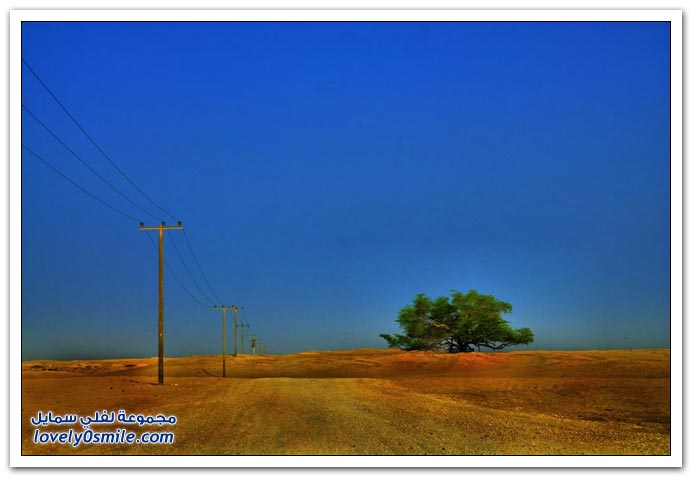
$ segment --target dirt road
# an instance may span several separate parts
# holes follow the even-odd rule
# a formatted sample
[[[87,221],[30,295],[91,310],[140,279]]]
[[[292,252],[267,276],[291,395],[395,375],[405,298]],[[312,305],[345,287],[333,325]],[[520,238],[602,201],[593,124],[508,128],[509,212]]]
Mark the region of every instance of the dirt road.
[[[220,357],[193,357],[167,360],[166,385],[155,385],[155,360],[115,360],[92,362],[24,362],[23,383],[23,453],[28,454],[79,454],[332,455],[447,454],[460,455],[493,454],[668,454],[670,449],[670,411],[668,350],[557,353],[533,352],[457,356],[370,350],[268,357],[240,356],[229,361],[230,378],[219,378]],[[89,415],[100,409],[177,416],[177,424],[163,427],[175,434],[174,444],[146,445],[94,445],[34,444],[32,438],[37,428],[28,421],[38,410]],[[100,425],[99,430],[115,429],[119,426]]]

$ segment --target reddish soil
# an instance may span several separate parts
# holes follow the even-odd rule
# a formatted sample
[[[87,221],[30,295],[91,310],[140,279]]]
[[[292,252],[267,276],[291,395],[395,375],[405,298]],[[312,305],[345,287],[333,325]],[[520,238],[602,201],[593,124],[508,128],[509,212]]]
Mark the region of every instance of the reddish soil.
[[[70,454],[335,455],[350,454],[367,455],[584,454],[670,454],[670,350],[549,351],[447,354],[364,349],[332,352],[310,352],[288,355],[227,357],[227,378],[221,378],[221,356],[197,356],[165,359],[166,384],[158,386],[156,358],[88,361],[29,361],[22,364],[22,454]],[[34,444],[34,432],[84,431],[82,424],[33,426],[30,420],[40,411],[55,415],[76,414],[85,417],[102,410],[117,412],[121,409],[133,414],[177,416],[176,425],[91,424],[94,432],[123,428],[140,433],[146,430],[174,432],[173,444],[143,445],[108,444],[100,445]]]

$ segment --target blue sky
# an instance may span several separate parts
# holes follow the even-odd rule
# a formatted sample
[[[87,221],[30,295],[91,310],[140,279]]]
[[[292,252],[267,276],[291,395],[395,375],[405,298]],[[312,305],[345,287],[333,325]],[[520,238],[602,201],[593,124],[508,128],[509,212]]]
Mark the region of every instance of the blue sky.
[[[434,296],[474,289],[512,303],[514,311],[505,317],[516,327],[530,326],[537,339],[528,349],[669,347],[670,239],[670,52],[668,23],[611,23],[23,23],[22,55],[89,133],[126,174],[157,203],[181,220],[208,281],[225,304],[245,305],[244,319],[272,353],[386,346],[378,334],[397,332],[396,313],[419,292]],[[25,151],[22,158],[22,359],[154,356],[157,351],[157,254],[137,224],[92,200]],[[166,274],[166,356],[220,353],[221,313],[196,303]],[[81,157],[124,194],[161,216],[93,147],[23,65],[21,101]],[[103,184],[25,113],[21,141],[51,164],[103,200],[150,225],[158,223]],[[185,286],[204,302],[167,238],[166,259]],[[211,298],[179,230],[171,235],[202,290]]]

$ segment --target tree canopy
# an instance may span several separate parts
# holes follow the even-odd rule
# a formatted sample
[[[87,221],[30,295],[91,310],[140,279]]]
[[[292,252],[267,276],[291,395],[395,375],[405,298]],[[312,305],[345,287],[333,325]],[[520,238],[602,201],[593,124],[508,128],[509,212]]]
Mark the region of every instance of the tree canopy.
[[[512,329],[507,321],[501,316],[512,311],[511,304],[498,300],[492,295],[484,295],[472,290],[465,294],[454,290],[450,297],[442,296],[433,300],[424,294],[417,294],[412,304],[406,306],[400,310],[397,320],[405,334],[381,334],[391,347],[409,350],[433,350],[453,352],[466,352],[478,350],[482,347],[498,350],[512,345],[527,344],[533,342],[534,334],[529,328]]]

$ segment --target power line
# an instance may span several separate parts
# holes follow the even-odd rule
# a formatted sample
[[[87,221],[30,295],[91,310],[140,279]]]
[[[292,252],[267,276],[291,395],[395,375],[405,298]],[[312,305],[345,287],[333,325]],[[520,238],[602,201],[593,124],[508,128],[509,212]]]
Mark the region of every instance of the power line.
[[[196,255],[192,247],[188,237],[185,230],[183,228],[183,235],[191,252],[193,258],[203,279],[207,285],[213,296],[217,299],[219,303],[223,303],[223,300],[220,299],[211,286],[204,273],[203,272],[201,267],[196,257]]]
[[[115,163],[96,142],[86,131],[51,90],[24,58],[22,58],[22,62],[64,112],[97,149],[120,174],[143,196],[157,208],[162,212],[177,221],[180,220],[165,210],[155,202],[140,188],[135,184],[123,170],[118,167]]]
[[[204,299],[213,307],[213,302],[206,296],[199,286],[191,273],[180,252],[171,234],[168,234],[171,241],[177,254],[178,255],[183,266],[193,283]]]
[[[130,215],[107,203],[87,190],[76,182],[64,174],[32,150],[26,145],[22,144],[22,147],[35,157],[41,161],[47,166],[66,180],[79,189],[103,205],[124,216],[134,221],[138,222],[140,220]]]
[[[130,178],[110,157],[87,132],[31,66],[23,57],[22,62],[63,111],[92,144],[125,179],[143,196],[160,211],[178,221],[178,219],[160,206],[139,187]],[[97,172],[61,140],[54,132],[26,107],[21,106],[25,110],[64,147],[94,174],[120,195],[151,217],[161,220],[161,218],[153,214],[123,193]],[[222,302],[208,281],[198,261],[185,230],[183,230],[186,241],[199,271],[204,281],[214,297],[220,302]],[[193,283],[202,296],[211,304],[211,300],[204,294],[192,275],[174,241],[174,247]],[[168,269],[184,290],[196,301],[204,306],[210,306],[201,302],[188,291],[173,272],[170,266],[166,263]],[[90,195],[103,204],[132,219],[137,220],[97,198],[87,191],[75,184]],[[66,177],[61,173],[53,168],[57,172]],[[75,182],[67,178],[71,182]]]
[[[169,272],[185,292],[194,300],[199,304],[205,307],[209,307],[211,306],[202,302],[193,295],[182,283],[178,278],[176,274],[175,274],[167,261],[164,262]],[[146,234],[155,250],[157,249],[156,245],[148,232]]]
[[[68,151],[86,167],[96,176],[113,190],[127,200],[136,207],[150,216],[161,221],[161,218],[154,215],[150,212],[142,207],[129,197],[123,193],[100,174],[94,169],[83,159],[76,153],[63,141],[43,122],[30,110],[26,106],[22,104],[22,108],[57,141]]]

